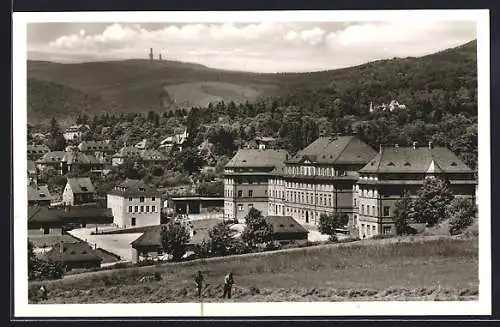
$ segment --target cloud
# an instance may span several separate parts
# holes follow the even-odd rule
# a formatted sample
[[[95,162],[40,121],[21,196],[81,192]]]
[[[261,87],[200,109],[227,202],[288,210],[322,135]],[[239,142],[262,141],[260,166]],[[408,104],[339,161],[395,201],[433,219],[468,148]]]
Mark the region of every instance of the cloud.
[[[119,59],[148,58],[149,48],[154,48],[155,56],[160,52],[165,59],[187,61],[191,61],[222,69],[245,69],[262,72],[323,70],[349,66],[379,59],[403,56],[419,56],[462,44],[476,37],[474,22],[433,21],[400,21],[380,22],[328,22],[286,23],[270,22],[242,24],[224,23],[156,24],[138,24],[118,23],[96,26],[90,24],[72,26],[69,33],[61,32],[49,41],[28,43],[29,50],[54,54],[59,58],[114,58]]]

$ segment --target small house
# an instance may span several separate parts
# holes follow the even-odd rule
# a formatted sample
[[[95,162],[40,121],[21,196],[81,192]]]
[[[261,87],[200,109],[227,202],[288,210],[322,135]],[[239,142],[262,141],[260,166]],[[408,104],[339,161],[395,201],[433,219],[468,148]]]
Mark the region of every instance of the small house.
[[[27,187],[28,197],[28,205],[33,206],[50,206],[53,197],[50,192],[47,185],[38,185],[35,178]]]
[[[27,145],[27,158],[30,160],[36,160],[40,158],[45,154],[51,151],[50,150],[46,145]]]
[[[80,177],[76,178],[68,178],[67,183],[63,192],[63,203],[70,206],[88,203],[94,202],[95,189],[89,177]]]
[[[45,254],[45,258],[50,262],[58,263],[64,266],[68,270],[79,268],[97,268],[101,266],[102,257],[98,256],[95,250],[91,248],[89,244],[85,242],[69,243],[62,243],[57,244],[49,251]]]
[[[266,216],[265,218],[268,223],[272,226],[273,230],[273,238],[277,241],[281,242],[296,241],[307,241],[308,237],[308,231],[298,222],[290,216]]]

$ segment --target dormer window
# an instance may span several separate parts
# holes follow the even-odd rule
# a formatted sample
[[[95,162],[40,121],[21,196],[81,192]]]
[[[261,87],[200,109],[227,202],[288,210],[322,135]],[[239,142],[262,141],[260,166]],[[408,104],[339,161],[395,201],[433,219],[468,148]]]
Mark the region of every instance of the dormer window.
[[[290,227],[294,227],[294,224],[290,224]]]
[[[392,162],[390,162],[386,165],[390,166],[394,166],[396,165]]]
[[[141,187],[139,187],[139,191],[140,191],[144,192],[145,190],[145,188]]]
[[[451,165],[452,166],[457,166],[457,163],[456,162],[452,162]]]
[[[81,190],[86,192],[87,190],[88,192],[88,188],[85,186],[81,186]]]
[[[40,198],[44,198],[47,196],[43,193],[40,193],[39,196]]]
[[[403,165],[405,166],[409,166],[412,165],[408,162],[407,162]]]
[[[284,225],[282,224],[280,224],[279,227],[284,227]]]

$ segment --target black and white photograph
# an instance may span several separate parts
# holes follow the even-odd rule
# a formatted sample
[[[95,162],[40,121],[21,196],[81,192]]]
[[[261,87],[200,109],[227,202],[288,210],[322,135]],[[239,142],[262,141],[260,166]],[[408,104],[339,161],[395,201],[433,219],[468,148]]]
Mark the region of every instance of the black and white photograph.
[[[14,13],[14,81],[14,293],[17,316],[201,316],[490,314],[491,306],[489,103],[489,18],[487,10],[373,11]]]

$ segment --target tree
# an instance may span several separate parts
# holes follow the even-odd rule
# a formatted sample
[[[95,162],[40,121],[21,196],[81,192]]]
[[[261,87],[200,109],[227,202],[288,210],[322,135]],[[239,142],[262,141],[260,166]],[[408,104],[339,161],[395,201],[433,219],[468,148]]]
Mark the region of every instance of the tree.
[[[217,255],[225,255],[230,254],[231,244],[233,241],[234,232],[230,228],[228,224],[221,222],[212,228],[209,232],[209,236],[211,240],[211,250],[212,254]]]
[[[190,240],[190,235],[188,229],[182,224],[171,222],[162,228],[161,233],[161,240],[162,246],[165,252],[170,254],[173,256],[173,260],[177,261],[181,259],[184,254],[185,254],[187,249],[187,245]]]
[[[415,219],[419,222],[432,226],[446,218],[446,213],[445,211],[448,204],[453,200],[454,196],[448,186],[447,182],[438,178],[425,179],[423,186],[422,186],[417,193],[417,197],[414,202]]]
[[[273,230],[272,225],[269,224],[262,215],[261,211],[258,210],[252,207],[249,212],[245,218],[246,227],[243,232],[241,237],[249,246],[253,248],[258,245],[262,244],[266,245],[273,241]]]
[[[335,212],[331,215],[323,214],[320,215],[319,228],[320,233],[328,235],[331,241],[337,241],[336,234],[338,228],[343,228],[348,222],[348,216],[344,213],[339,212]]]
[[[466,228],[472,224],[477,212],[477,208],[474,202],[469,199],[463,198],[456,198],[447,206],[446,211],[447,215],[450,219],[450,223],[449,228],[450,235],[457,235],[463,232]]]
[[[394,220],[396,232],[398,235],[409,234],[413,234],[413,229],[409,226],[409,222],[413,218],[414,212],[412,199],[411,199],[406,191],[402,198],[396,202],[395,206],[394,215]]]
[[[177,171],[187,171],[189,174],[198,173],[205,163],[202,157],[200,156],[195,148],[191,147],[179,152],[175,155],[175,161],[177,164]]]

